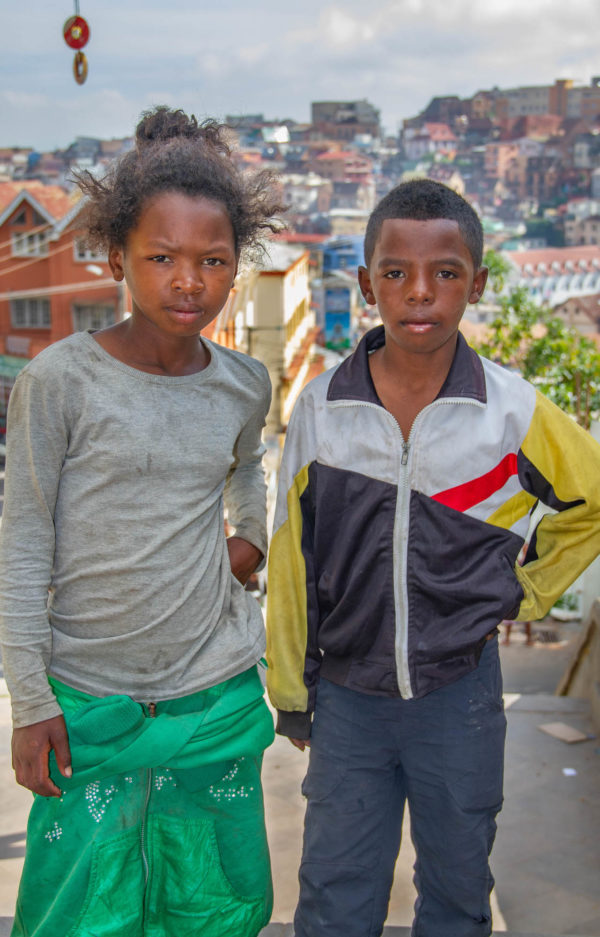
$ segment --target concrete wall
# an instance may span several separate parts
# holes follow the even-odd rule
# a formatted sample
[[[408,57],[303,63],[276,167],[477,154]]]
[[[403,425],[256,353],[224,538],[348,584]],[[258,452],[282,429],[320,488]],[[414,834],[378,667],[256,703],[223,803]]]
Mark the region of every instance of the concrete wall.
[[[596,730],[600,733],[600,599],[597,599],[593,605],[588,618],[584,622],[580,639],[570,662],[557,689],[557,695],[570,696],[587,699],[590,703],[592,719]]]

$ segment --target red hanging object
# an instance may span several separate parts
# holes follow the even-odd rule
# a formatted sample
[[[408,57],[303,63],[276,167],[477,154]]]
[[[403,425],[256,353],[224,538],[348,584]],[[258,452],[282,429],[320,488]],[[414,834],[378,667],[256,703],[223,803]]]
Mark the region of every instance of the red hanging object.
[[[63,34],[65,41],[70,48],[78,50],[82,49],[87,43],[90,37],[90,31],[88,23],[83,17],[76,15],[67,19],[63,27]]]
[[[63,27],[63,36],[66,43],[70,48],[77,50],[74,57],[73,66],[73,73],[76,82],[81,85],[86,81],[88,70],[87,56],[80,50],[88,43],[90,36],[90,29],[86,20],[79,15],[79,0],[75,0],[75,15],[67,19]]]

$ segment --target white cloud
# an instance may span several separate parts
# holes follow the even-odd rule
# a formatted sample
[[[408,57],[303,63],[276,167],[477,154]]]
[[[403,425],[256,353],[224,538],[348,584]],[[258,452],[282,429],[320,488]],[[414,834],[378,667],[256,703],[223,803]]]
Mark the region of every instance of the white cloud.
[[[28,0],[3,15],[0,54],[2,78],[0,144],[67,145],[76,134],[119,135],[130,133],[141,110],[153,103],[167,103],[205,115],[250,112],[307,120],[311,99],[368,97],[381,111],[389,129],[422,109],[433,95],[456,94],[467,97],[480,88],[550,83],[557,77],[571,77],[587,83],[599,69],[596,47],[600,20],[599,0],[425,0],[307,0],[301,5],[262,0],[258,7],[236,0],[208,7],[193,0],[178,0],[175,8],[165,8],[163,0],[86,0],[84,13],[93,33],[87,51],[90,71],[83,87],[74,84],[71,68],[72,54],[62,40],[62,15],[46,0]]]
[[[335,6],[324,10],[320,18],[320,27],[324,32],[326,41],[330,42],[335,46],[348,46],[353,47],[360,43],[371,40],[374,36],[374,29],[363,20],[353,17],[343,10]]]

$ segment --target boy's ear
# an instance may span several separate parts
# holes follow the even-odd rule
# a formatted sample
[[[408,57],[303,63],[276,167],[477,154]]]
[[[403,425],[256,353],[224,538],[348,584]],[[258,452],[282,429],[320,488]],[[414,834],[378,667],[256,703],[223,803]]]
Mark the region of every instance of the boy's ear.
[[[359,266],[358,271],[358,281],[361,292],[366,302],[370,305],[376,305],[376,299],[372,289],[369,273],[367,268],[363,266]]]
[[[111,247],[108,254],[108,263],[115,281],[121,281],[124,279],[123,252],[121,249],[115,247]]]
[[[488,267],[482,266],[475,274],[468,300],[469,304],[477,304],[483,295],[488,276]]]

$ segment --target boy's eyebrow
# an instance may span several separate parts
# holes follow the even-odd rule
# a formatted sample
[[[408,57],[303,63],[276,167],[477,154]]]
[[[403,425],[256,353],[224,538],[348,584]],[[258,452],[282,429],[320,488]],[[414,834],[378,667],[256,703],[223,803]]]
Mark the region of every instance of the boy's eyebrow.
[[[434,259],[431,263],[432,266],[436,266],[441,265],[458,267],[466,269],[468,265],[466,263],[460,256],[448,256]],[[380,259],[378,263],[378,268],[389,266],[409,264],[412,262],[400,257],[392,257],[388,256]]]

